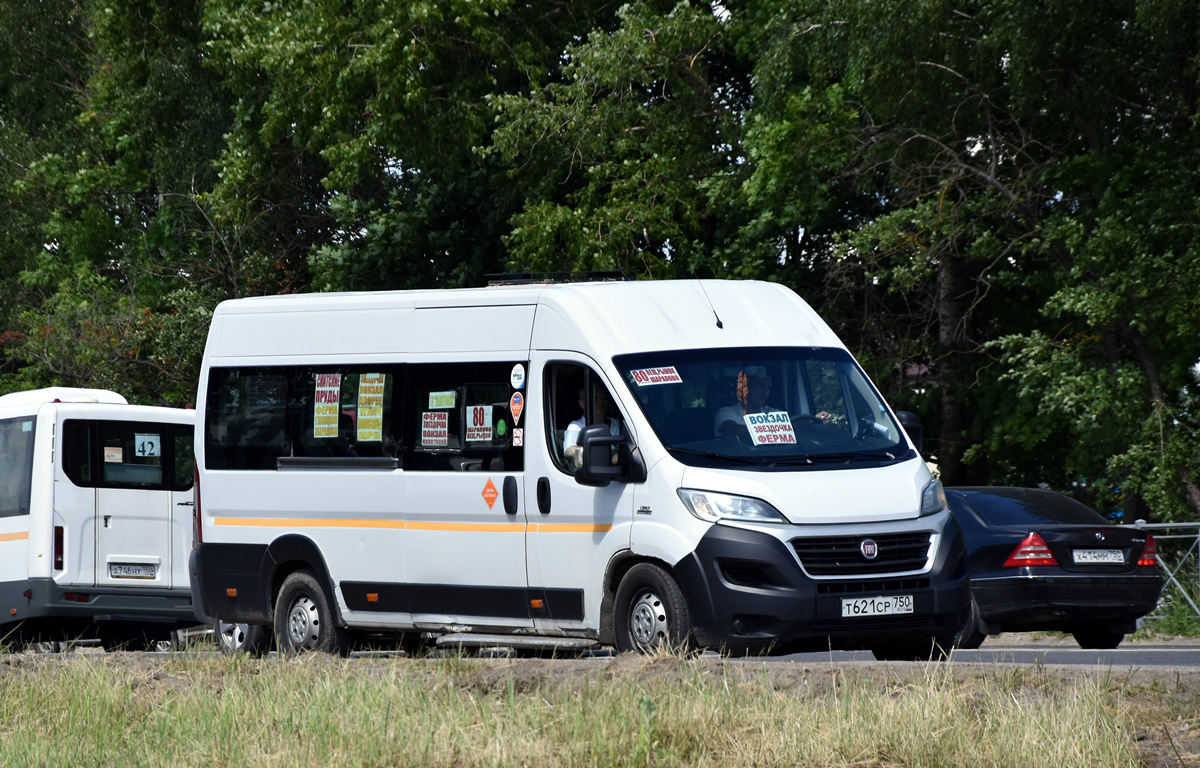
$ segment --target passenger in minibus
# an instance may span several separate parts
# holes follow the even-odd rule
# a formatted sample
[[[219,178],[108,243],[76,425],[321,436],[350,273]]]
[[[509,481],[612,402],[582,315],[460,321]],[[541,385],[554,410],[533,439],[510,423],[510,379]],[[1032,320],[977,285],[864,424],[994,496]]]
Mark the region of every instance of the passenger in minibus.
[[[768,413],[780,410],[766,404],[771,392],[771,377],[764,366],[745,366],[739,371],[737,381],[737,403],[722,407],[716,413],[714,419],[714,430],[717,437],[737,437],[750,434],[742,416],[749,413]]]
[[[597,382],[593,390],[593,424],[608,424],[610,435],[615,436],[621,434],[621,421],[616,408],[612,406],[612,400],[605,386]],[[582,451],[577,444],[580,433],[587,424],[587,416],[584,408],[586,401],[585,389],[581,386],[578,391],[580,409],[584,413],[568,425],[564,433],[564,455],[567,461],[577,467],[582,464]]]

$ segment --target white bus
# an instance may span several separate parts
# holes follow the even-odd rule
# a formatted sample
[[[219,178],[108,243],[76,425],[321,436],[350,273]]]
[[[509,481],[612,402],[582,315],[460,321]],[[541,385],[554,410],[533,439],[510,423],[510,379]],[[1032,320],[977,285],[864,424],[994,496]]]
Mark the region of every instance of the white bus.
[[[0,395],[0,592],[3,596],[0,636],[12,648],[25,643],[99,639],[109,647],[146,648],[171,639],[173,631],[195,625],[187,565],[191,539],[192,513],[194,410],[129,405],[123,396],[107,390],[58,387]]]
[[[439,644],[574,648],[608,645],[632,651],[664,643],[751,652],[837,647],[870,648],[880,658],[926,657],[949,644],[969,599],[963,543],[936,480],[888,406],[829,327],[790,289],[761,282],[676,281],[516,285],[461,290],[294,295],[229,301],[217,306],[204,354],[198,393],[196,543],[191,566],[198,619],[251,625],[242,637],[248,650],[265,651],[271,627],[280,651],[346,651],[355,632],[388,632],[434,638]]]

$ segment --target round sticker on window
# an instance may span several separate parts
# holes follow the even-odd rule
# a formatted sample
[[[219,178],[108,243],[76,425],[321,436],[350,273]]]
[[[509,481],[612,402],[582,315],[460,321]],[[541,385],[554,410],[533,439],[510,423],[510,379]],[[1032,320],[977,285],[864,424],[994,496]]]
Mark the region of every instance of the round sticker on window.
[[[514,365],[510,377],[511,388],[518,390],[523,389],[525,381],[525,370],[523,364],[518,363]]]
[[[500,419],[496,425],[496,431],[499,436],[502,437],[507,433],[507,425],[505,419]]]

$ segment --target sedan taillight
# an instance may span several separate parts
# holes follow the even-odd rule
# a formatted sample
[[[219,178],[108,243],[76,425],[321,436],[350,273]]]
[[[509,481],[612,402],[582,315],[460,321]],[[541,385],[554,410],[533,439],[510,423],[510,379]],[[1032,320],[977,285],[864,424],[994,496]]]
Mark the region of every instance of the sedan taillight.
[[[1152,535],[1147,534],[1145,546],[1141,555],[1137,563],[1138,566],[1148,566],[1153,567],[1157,566],[1157,551],[1155,539]]]
[[[1042,537],[1037,532],[1032,532],[1015,548],[1004,563],[1004,567],[1041,566],[1055,566],[1059,564]]]

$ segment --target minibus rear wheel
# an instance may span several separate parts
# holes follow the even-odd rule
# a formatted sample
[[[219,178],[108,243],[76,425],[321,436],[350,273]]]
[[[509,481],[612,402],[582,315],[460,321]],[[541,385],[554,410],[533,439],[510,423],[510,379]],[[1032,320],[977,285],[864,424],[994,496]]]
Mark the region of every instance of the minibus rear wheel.
[[[275,620],[274,627],[279,655],[296,655],[312,651],[322,651],[341,656],[348,655],[350,646],[349,631],[337,626],[331,600],[313,573],[308,570],[297,570],[284,580],[276,601]]]
[[[692,629],[689,611],[682,592],[674,578],[665,570],[653,563],[639,563],[631,568],[622,579],[618,587],[615,600],[616,645],[619,652],[634,651],[644,653],[657,648],[667,650],[687,651],[691,643]]]
[[[231,655],[243,653],[259,658],[269,652],[271,643],[271,629],[266,626],[240,623],[232,623],[217,619],[213,627],[219,649],[225,655]]]

